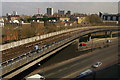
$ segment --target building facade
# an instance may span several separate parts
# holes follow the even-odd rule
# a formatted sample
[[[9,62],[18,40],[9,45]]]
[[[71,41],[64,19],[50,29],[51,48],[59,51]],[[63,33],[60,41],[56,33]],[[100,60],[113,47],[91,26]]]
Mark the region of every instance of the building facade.
[[[70,21],[70,18],[67,18],[66,17],[58,19],[61,21],[68,21],[66,22]]]
[[[63,14],[64,16],[65,12],[64,10],[63,10],[58,10],[58,14]]]
[[[67,11],[66,15],[67,13],[67,15],[71,15],[71,11]]]
[[[47,15],[53,15],[53,8],[47,8]]]
[[[4,27],[4,19],[0,17],[0,27]]]
[[[77,19],[77,23],[85,23],[86,21],[85,22],[86,18],[87,17],[81,17]]]
[[[16,11],[13,11],[13,15],[18,15]]]
[[[99,18],[100,16],[102,20],[109,21],[120,21],[120,14],[111,14],[103,13],[99,12]]]

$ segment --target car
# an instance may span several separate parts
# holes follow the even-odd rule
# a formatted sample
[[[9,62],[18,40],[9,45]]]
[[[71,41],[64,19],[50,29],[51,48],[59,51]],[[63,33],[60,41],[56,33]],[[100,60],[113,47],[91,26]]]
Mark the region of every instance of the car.
[[[36,44],[34,47],[35,50],[38,50],[39,48],[38,44],[37,46]]]
[[[80,46],[86,46],[86,43],[81,43]]]
[[[89,75],[93,73],[94,72],[90,69],[88,69],[86,70],[81,72],[80,75],[79,75],[72,79],[70,80],[80,80],[84,77]]]
[[[105,41],[108,43],[113,42],[110,40]]]
[[[88,69],[80,73],[80,76],[83,76],[91,74],[93,71],[90,69]]]
[[[93,68],[97,68],[102,65],[102,62],[97,62],[93,65],[92,66]]]
[[[38,62],[38,66],[41,66],[40,62],[39,64]]]

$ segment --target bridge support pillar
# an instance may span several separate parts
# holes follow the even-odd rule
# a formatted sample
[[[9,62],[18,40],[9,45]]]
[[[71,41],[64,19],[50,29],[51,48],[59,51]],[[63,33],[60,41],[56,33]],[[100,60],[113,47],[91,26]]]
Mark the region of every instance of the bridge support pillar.
[[[79,50],[79,39],[76,39],[76,49]]]
[[[112,31],[106,31],[105,33],[105,37],[106,39],[109,35],[111,39],[112,37]]]
[[[110,38],[112,38],[112,31],[110,31]]]
[[[109,31],[105,31],[105,38],[107,38],[108,32]]]
[[[88,41],[90,41],[92,39],[91,34],[88,34]]]

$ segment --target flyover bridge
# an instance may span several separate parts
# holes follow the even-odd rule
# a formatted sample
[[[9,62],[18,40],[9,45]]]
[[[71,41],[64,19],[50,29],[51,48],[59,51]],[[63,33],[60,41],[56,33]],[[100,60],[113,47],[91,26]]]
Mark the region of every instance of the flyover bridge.
[[[81,36],[82,36],[86,34],[90,34],[88,36],[89,40],[91,38],[90,33],[101,31],[107,32],[106,33],[107,35],[108,33],[107,34],[108,31],[110,36],[112,33],[112,31],[117,30],[119,30],[118,27],[103,27],[99,26],[101,27],[90,27],[83,29],[79,29],[81,28],[71,31],[69,31],[63,34],[63,33],[58,35],[60,35],[60,38],[56,40],[52,40],[54,41],[49,43],[45,42],[48,43],[41,46],[43,47],[39,46],[39,49],[37,51],[33,50],[31,50],[28,52],[16,57],[1,63],[0,68],[0,69],[2,72],[2,74],[0,74],[2,77],[3,78],[11,78],[25,70],[38,63],[48,57],[60,50],[69,45],[75,42],[76,42],[80,43],[78,42],[80,37]],[[37,44],[36,42],[35,46]],[[32,46],[33,48],[33,45]]]

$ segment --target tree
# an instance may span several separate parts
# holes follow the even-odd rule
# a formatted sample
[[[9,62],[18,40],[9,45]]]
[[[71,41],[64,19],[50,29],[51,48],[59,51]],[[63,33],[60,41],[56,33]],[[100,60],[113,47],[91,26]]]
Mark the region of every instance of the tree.
[[[86,21],[92,24],[99,23],[103,22],[102,21],[100,17],[96,14],[91,14],[93,15],[89,15],[86,17]]]

